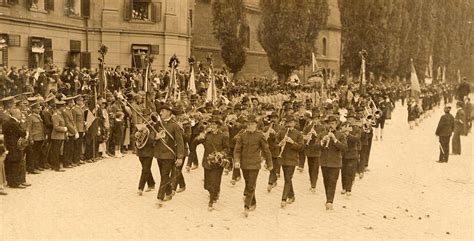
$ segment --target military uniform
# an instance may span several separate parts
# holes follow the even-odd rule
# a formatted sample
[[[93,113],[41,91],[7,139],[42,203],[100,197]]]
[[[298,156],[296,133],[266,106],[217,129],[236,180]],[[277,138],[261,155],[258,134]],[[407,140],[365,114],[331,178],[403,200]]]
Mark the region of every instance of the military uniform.
[[[84,108],[81,106],[77,105],[72,108],[73,119],[74,119],[77,130],[77,132],[79,136],[75,141],[74,139],[74,152],[72,161],[76,164],[80,162],[83,148],[84,136],[85,130],[86,132],[85,123]]]
[[[43,152],[44,145],[46,137],[45,132],[43,121],[40,115],[36,113],[31,113],[27,119],[27,127],[26,129],[33,144],[31,148],[32,148],[31,154],[31,158],[33,162],[28,169],[29,172],[33,171],[39,168],[46,168],[46,159],[45,152]]]
[[[60,171],[60,156],[63,149],[63,145],[67,135],[68,129],[62,113],[60,110],[56,110],[52,116],[52,120],[53,128],[51,134],[50,160],[52,167],[55,171]],[[58,101],[55,105],[64,105],[64,102]]]
[[[63,158],[63,163],[64,167],[69,167],[73,164],[74,148],[75,136],[76,138],[78,134],[76,126],[76,122],[75,122],[73,113],[72,108],[68,107],[66,107],[64,111],[62,113],[66,126],[68,130],[67,133],[65,141],[64,139]]]

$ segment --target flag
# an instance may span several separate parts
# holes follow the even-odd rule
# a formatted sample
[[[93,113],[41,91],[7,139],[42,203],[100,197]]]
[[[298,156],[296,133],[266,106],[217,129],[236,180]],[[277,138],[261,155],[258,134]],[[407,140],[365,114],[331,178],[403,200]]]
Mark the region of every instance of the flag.
[[[90,109],[87,109],[87,116],[85,126],[87,131],[89,128],[93,123],[96,119],[95,115],[93,113]]]
[[[443,67],[442,78],[442,83],[446,83],[446,66]]]
[[[215,76],[212,67],[210,67],[209,72],[209,85],[207,91],[206,101],[214,104],[217,100],[217,88],[215,82]]]
[[[432,72],[432,68],[433,64],[432,61],[432,57],[430,54],[429,61],[429,62],[426,68],[425,75],[425,83],[428,85],[432,84],[433,77]]]
[[[316,57],[313,51],[312,56],[312,71],[314,72],[319,69],[319,68]]]
[[[457,72],[458,83],[462,83],[461,82],[462,77],[461,79],[461,73],[459,68]]]
[[[411,90],[412,96],[414,96],[417,101],[418,101],[421,90],[420,91],[420,86],[413,61],[413,59],[411,59],[411,74],[410,78],[411,86]]]
[[[197,93],[195,81],[195,76],[194,69],[193,65],[191,65],[190,78],[188,83],[188,87],[187,89],[192,93],[190,94],[195,94]]]
[[[365,94],[365,90],[367,82],[366,77],[366,67],[365,58],[362,58],[361,66],[360,79],[360,94]]]
[[[437,77],[438,83],[442,83],[443,79],[442,78],[442,73],[441,66],[439,66],[437,72]]]

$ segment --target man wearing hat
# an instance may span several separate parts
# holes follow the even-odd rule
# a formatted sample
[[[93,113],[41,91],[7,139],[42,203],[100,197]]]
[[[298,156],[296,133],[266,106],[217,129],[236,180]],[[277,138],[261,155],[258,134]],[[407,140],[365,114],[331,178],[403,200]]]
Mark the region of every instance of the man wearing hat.
[[[74,149],[74,143],[76,139],[78,139],[79,135],[77,131],[76,123],[74,119],[74,115],[73,114],[72,109],[75,105],[74,100],[75,96],[70,96],[62,99],[66,102],[66,106],[62,112],[66,125],[68,129],[67,136],[64,142],[63,160],[63,164],[65,168],[69,168],[77,165],[73,163]]]
[[[277,180],[280,176],[281,162],[279,155],[281,150],[281,146],[279,146],[279,140],[277,139],[277,135],[282,129],[279,123],[279,118],[278,114],[274,110],[269,116],[270,123],[268,128],[264,132],[264,136],[266,137],[272,157],[273,168],[270,172],[267,189],[268,192],[271,192],[272,189],[277,186]]]
[[[50,157],[50,162],[54,171],[59,172],[64,172],[64,169],[61,169],[60,164],[60,159],[61,151],[62,147],[67,135],[68,129],[66,125],[66,121],[64,120],[63,113],[65,109],[65,102],[56,100],[54,105],[56,106],[54,112],[52,116],[52,129],[51,136]]]
[[[245,187],[244,194],[245,198],[243,216],[248,217],[249,212],[255,210],[256,206],[255,189],[259,170],[261,167],[261,156],[262,154],[266,161],[266,169],[271,170],[273,166],[271,155],[267,142],[262,132],[257,131],[257,119],[255,115],[249,115],[246,120],[246,131],[236,136],[236,143],[233,154],[234,158],[234,168],[241,168],[245,181]]]
[[[20,122],[21,114],[20,110],[17,108],[11,108],[7,110],[8,116],[2,124],[2,132],[4,135],[5,147],[8,153],[5,159],[5,173],[8,186],[12,188],[24,188],[31,185],[27,183],[24,179],[24,175],[26,168],[24,157],[24,151],[19,147],[18,142],[20,138],[28,138],[26,130],[21,128]]]
[[[450,139],[455,127],[455,121],[454,117],[450,114],[451,106],[447,104],[444,108],[444,115],[442,115],[439,121],[435,134],[438,136],[439,140],[439,146],[440,152],[439,159],[437,162],[443,163],[444,162],[448,162],[449,156],[449,150],[450,152],[449,145]]]
[[[334,115],[330,115],[325,119],[326,125],[326,129],[322,134],[323,136],[321,142],[322,149],[320,163],[323,176],[324,183],[326,196],[326,210],[333,210],[333,203],[337,182],[339,177],[339,173],[342,166],[342,153],[346,150],[347,146],[346,138],[344,134],[337,130],[338,122],[338,117]]]
[[[43,150],[45,157],[45,162],[43,167],[41,168],[47,169],[51,168],[49,155],[50,149],[51,139],[51,135],[53,127],[52,120],[52,116],[54,113],[55,103],[54,105],[55,99],[55,97],[52,93],[45,98],[44,103],[44,107],[42,111],[41,110],[41,115],[43,122],[45,130],[45,147]]]
[[[303,135],[305,143],[304,151],[308,161],[308,170],[310,181],[310,191],[314,193],[316,190],[316,185],[318,177],[320,165],[321,148],[321,144],[320,142],[322,137],[321,133],[325,132],[324,131],[324,127],[321,123],[320,118],[320,112],[319,108],[313,108],[312,113],[312,119],[306,126],[303,131]]]
[[[26,129],[33,144],[30,148],[30,152],[27,153],[27,169],[30,174],[39,174],[38,170],[42,172],[45,162],[45,157],[42,150],[45,139],[45,131],[43,121],[40,115],[41,111],[40,101],[35,101],[30,105],[31,113],[27,118],[27,125]]]
[[[300,157],[300,153],[303,149],[304,145],[303,137],[300,131],[296,129],[297,121],[294,116],[290,115],[285,118],[286,128],[280,131],[277,139],[282,149],[280,153],[281,161],[284,177],[284,185],[281,202],[281,207],[284,208],[288,204],[292,204],[295,200],[295,195],[292,183],[292,180],[295,169],[299,162]]]
[[[460,155],[461,153],[461,142],[460,135],[464,135],[464,126],[466,121],[464,109],[463,111],[463,102],[459,100],[456,104],[457,112],[456,110],[455,121],[454,130],[452,142],[453,155]]]
[[[77,165],[80,164],[84,164],[84,163],[81,159],[82,152],[83,146],[83,142],[85,130],[85,115],[84,117],[85,108],[83,99],[82,95],[79,95],[75,97],[75,105],[72,109],[73,118],[75,122],[78,134],[78,138],[74,141],[74,149],[73,160],[72,158],[73,163]]]
[[[172,191],[171,180],[173,169],[180,166],[183,164],[184,152],[183,132],[177,123],[172,120],[172,106],[165,102],[160,108],[159,112],[161,121],[155,124],[155,129],[159,131],[156,135],[157,142],[154,149],[154,156],[157,160],[161,176],[159,191],[157,197],[158,201],[156,206],[161,207],[164,201],[169,201],[172,197]]]
[[[233,153],[236,142],[236,137],[237,139],[238,134],[245,130],[246,127],[244,123],[246,118],[244,113],[245,109],[243,105],[239,103],[237,103],[234,107],[234,112],[236,120],[232,121],[226,121],[227,124],[233,124],[229,126],[228,125],[229,136],[230,146],[231,150],[230,148],[231,153]],[[235,168],[235,164],[233,169],[231,183],[233,185],[241,179],[241,173],[240,168]],[[233,158],[230,159],[233,161]]]
[[[361,138],[362,132],[361,128],[356,125],[357,116],[352,111],[347,114],[347,121],[341,129],[346,136],[347,144],[347,149],[343,153],[341,175],[342,186],[342,190],[341,194],[351,195],[352,187],[355,175],[357,169],[357,165],[359,161],[361,145]]]

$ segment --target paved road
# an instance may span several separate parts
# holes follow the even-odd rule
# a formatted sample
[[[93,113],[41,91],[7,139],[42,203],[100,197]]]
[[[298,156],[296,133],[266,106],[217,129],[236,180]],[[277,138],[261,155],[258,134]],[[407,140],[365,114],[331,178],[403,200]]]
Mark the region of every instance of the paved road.
[[[31,239],[115,239],[223,239],[276,239],[355,238],[359,239],[402,238],[429,239],[453,238],[472,239],[473,221],[472,137],[462,137],[463,156],[451,156],[448,164],[436,163],[438,152],[434,130],[441,114],[440,108],[431,117],[426,119],[414,130],[408,130],[406,108],[398,106],[393,115],[395,119],[388,121],[383,141],[374,142],[370,163],[370,172],[361,180],[357,180],[351,197],[342,196],[338,185],[334,211],[329,212],[324,209],[325,198],[321,175],[319,178],[315,195],[309,191],[309,180],[307,172],[295,174],[294,183],[297,201],[283,209],[279,207],[282,189],[282,179],[271,193],[266,192],[267,171],[260,172],[257,188],[258,209],[246,219],[241,216],[243,181],[232,187],[229,176],[224,176],[221,197],[214,212],[207,211],[207,194],[203,188],[203,172],[201,168],[184,174],[187,182],[187,190],[177,195],[161,209],[155,208],[156,192],[139,197],[136,192],[140,169],[139,161],[133,154],[121,159],[110,159],[72,169],[64,173],[46,172],[40,175],[28,176],[28,181],[34,185],[26,190],[8,190],[8,197],[0,197],[0,240]],[[153,169],[155,180],[159,178],[158,166],[154,162]]]

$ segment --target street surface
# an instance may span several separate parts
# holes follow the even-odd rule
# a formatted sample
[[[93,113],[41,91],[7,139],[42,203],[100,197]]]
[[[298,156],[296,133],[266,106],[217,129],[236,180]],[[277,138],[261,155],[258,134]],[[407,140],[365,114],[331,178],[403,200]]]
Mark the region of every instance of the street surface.
[[[383,238],[396,239],[404,238],[417,239],[473,239],[473,174],[472,135],[462,138],[462,156],[451,156],[447,164],[438,164],[438,142],[434,132],[443,108],[437,108],[434,113],[413,130],[408,128],[406,107],[398,103],[391,120],[387,120],[383,141],[374,141],[369,164],[369,171],[362,180],[357,178],[350,198],[340,194],[341,185],[339,180],[333,211],[326,211],[324,190],[321,173],[318,180],[316,193],[310,193],[307,167],[303,173],[296,172],[293,180],[297,201],[281,210],[280,205],[283,181],[279,179],[278,186],[268,193],[266,189],[269,172],[262,170],[259,175],[256,197],[257,209],[244,219],[241,214],[243,208],[242,195],[244,186],[243,179],[234,186],[230,184],[231,175],[223,176],[220,199],[211,213],[207,209],[207,193],[203,188],[203,171],[201,167],[184,174],[188,190],[178,194],[160,209],[155,206],[157,192],[145,192],[142,197],[136,194],[141,167],[137,157],[131,154],[122,159],[108,159],[74,168],[62,173],[47,171],[40,175],[27,175],[27,181],[33,185],[25,190],[5,188],[9,195],[0,197],[0,240],[30,239],[34,240],[99,239],[121,240],[128,239],[296,239],[379,239]],[[155,160],[152,169],[158,187],[159,179],[158,167]],[[455,108],[450,113],[455,114]]]

